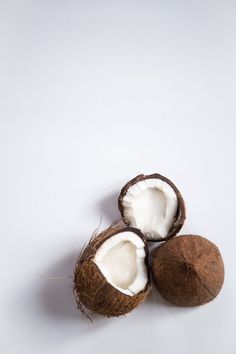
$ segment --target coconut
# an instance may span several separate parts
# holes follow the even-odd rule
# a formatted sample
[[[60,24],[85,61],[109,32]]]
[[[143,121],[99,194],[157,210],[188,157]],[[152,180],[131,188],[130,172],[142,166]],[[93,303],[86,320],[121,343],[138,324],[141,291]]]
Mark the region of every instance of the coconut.
[[[154,283],[162,296],[167,300],[176,305],[185,307],[202,305],[209,302],[215,298],[221,289],[224,281],[224,264],[220,253],[217,247],[207,239],[200,236],[192,235],[183,235],[170,240],[155,250],[153,254],[152,271]]]
[[[132,310],[145,300],[150,290],[150,278],[148,262],[148,252],[146,243],[140,231],[134,228],[111,227],[92,239],[80,256],[77,262],[74,274],[74,293],[79,308],[86,313],[86,308],[92,311],[108,317],[124,315]]]
[[[165,177],[158,174],[145,175],[141,174],[130,181],[122,188],[118,202],[120,212],[126,225],[140,229],[148,241],[165,241],[176,235],[183,225],[185,218],[185,206],[183,198],[174,183]]]

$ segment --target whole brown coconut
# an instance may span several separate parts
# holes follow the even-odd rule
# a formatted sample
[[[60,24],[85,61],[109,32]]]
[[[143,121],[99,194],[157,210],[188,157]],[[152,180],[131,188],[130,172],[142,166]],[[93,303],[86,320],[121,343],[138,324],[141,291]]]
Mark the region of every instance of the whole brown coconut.
[[[185,307],[202,305],[209,302],[215,298],[221,289],[224,279],[224,264],[220,253],[217,247],[207,239],[200,236],[190,235],[183,235],[170,240],[155,250],[153,256],[152,271],[154,282],[161,295],[167,300],[176,305]]]
[[[165,177],[157,173],[149,175],[140,174],[128,182],[122,189],[118,200],[118,204],[123,220],[126,225],[140,229],[147,241],[155,241],[159,242],[168,240],[177,234],[183,226],[186,216],[184,200],[180,192],[172,181]]]
[[[110,227],[99,235],[92,238],[89,243],[80,256],[77,262],[74,274],[74,293],[78,307],[82,312],[86,314],[86,308],[97,313],[108,317],[124,315],[132,310],[145,300],[151,288],[150,275],[148,263],[148,250],[144,239],[140,231],[134,228]],[[136,243],[137,249],[134,248]]]

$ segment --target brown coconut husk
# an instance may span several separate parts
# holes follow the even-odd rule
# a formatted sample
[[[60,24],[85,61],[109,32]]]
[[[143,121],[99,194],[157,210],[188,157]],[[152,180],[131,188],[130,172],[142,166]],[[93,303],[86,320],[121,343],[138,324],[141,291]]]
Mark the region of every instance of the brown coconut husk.
[[[184,223],[186,216],[186,212],[185,203],[183,198],[180,192],[174,184],[174,183],[167,178],[157,173],[153,173],[155,174],[147,175],[141,174],[137,176],[128,182],[122,189],[119,196],[118,201],[118,206],[122,216],[123,220],[126,225],[130,226],[130,222],[126,219],[124,215],[123,198],[126,194],[129,188],[135,184],[146,179],[160,179],[170,185],[175,192],[177,197],[178,202],[178,206],[175,218],[174,219],[173,224],[167,235],[164,239],[160,239],[156,240],[152,239],[147,239],[148,241],[157,242],[161,242],[166,241],[173,237],[177,235],[177,234],[181,229]]]
[[[145,288],[137,294],[133,296],[126,295],[119,291],[110,284],[103,275],[97,266],[93,261],[94,256],[101,245],[110,237],[123,232],[130,231],[136,234],[145,242],[142,234],[139,230],[129,227],[127,228],[115,226],[117,227],[111,227],[104,231],[100,234],[92,238],[80,256],[77,262],[74,273],[74,293],[78,307],[89,319],[90,317],[87,313],[86,308],[96,313],[103,315],[107,317],[118,316],[126,314],[135,308],[145,300],[150,291],[151,287],[150,275],[148,261],[148,251],[146,243],[145,248],[146,255],[145,262],[147,269],[148,282]]]
[[[185,307],[202,305],[211,301],[217,296],[222,287],[224,279],[224,264],[220,253],[217,247],[207,239],[200,236],[192,235],[183,235],[170,240],[153,251],[152,272],[154,282],[161,295],[167,300],[176,305]]]

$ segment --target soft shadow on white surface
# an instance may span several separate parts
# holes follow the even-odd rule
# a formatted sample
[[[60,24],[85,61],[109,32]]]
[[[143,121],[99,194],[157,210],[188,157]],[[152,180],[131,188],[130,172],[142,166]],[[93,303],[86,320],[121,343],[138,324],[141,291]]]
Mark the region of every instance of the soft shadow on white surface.
[[[41,307],[43,312],[48,316],[52,316],[55,318],[62,319],[68,318],[72,320],[85,320],[80,312],[76,309],[76,305],[72,290],[73,288],[73,268],[78,257],[78,252],[74,252],[66,256],[62,259],[52,265],[42,276],[39,280],[41,284],[41,287],[39,291],[38,298]]]
[[[118,208],[118,201],[119,193],[120,193],[118,190],[108,194],[102,199],[100,201],[98,204],[97,208],[98,212],[101,216],[103,218],[111,224],[113,221],[121,217],[121,215]]]
[[[105,325],[107,319],[101,316],[87,312],[91,318],[92,323],[85,317],[78,308],[73,294],[73,273],[76,262],[79,256],[79,252],[72,252],[51,266],[44,275],[49,278],[47,279],[41,278],[41,287],[39,291],[37,300],[42,311],[46,317],[52,317],[56,322],[66,320],[73,321],[80,323],[80,327],[83,326],[84,330],[99,327]],[[58,279],[54,279],[58,277]]]

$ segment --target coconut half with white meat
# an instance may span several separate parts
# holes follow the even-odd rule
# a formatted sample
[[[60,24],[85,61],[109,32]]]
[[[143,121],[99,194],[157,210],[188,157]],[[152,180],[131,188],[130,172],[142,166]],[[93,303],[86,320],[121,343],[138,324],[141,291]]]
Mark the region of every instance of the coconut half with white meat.
[[[180,192],[174,184],[174,183],[162,175],[158,174],[145,175],[141,174],[130,181],[122,188],[118,202],[119,207],[123,220],[126,225],[140,229],[142,233],[148,241],[165,241],[176,235],[182,227],[185,219],[185,206],[183,198]]]
[[[132,310],[145,300],[150,290],[150,275],[148,263],[148,251],[145,240],[140,231],[134,228],[130,227],[125,228],[121,227],[110,227],[99,235],[93,238],[82,253],[77,262],[74,274],[74,292],[78,306],[83,312],[86,312],[86,308],[92,311],[108,317],[124,315]]]

